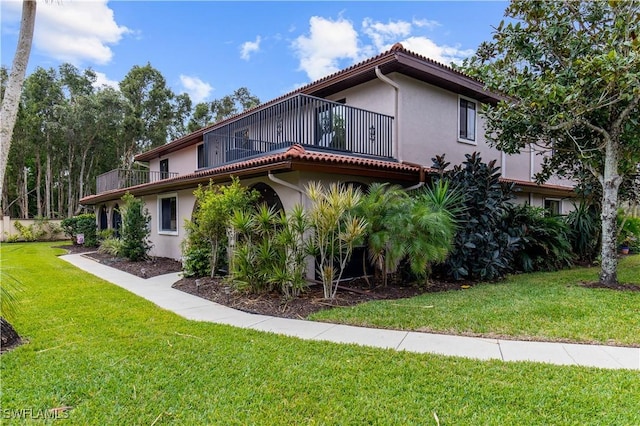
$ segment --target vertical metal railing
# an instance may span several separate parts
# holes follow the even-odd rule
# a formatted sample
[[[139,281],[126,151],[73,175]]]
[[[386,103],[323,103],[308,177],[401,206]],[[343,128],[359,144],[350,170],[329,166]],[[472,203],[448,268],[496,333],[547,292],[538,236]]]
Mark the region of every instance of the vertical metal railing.
[[[272,105],[266,107],[212,131],[204,135],[206,161],[204,167],[212,167],[229,162],[236,161],[287,147],[297,143],[310,148],[334,151],[338,152],[389,158],[393,157],[392,146],[393,117],[306,95],[299,94]]]
[[[175,172],[166,172],[142,170],[115,169],[97,176],[96,181],[96,193],[99,194],[107,191],[127,188],[143,184],[162,180],[177,176],[179,174]]]

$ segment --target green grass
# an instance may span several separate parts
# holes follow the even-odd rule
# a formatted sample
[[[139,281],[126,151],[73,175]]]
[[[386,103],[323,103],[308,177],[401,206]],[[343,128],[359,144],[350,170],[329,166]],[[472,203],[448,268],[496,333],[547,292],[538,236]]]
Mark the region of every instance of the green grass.
[[[442,425],[581,425],[640,424],[637,397],[640,392],[640,373],[526,363],[483,362],[457,358],[416,354],[324,342],[313,342],[231,327],[185,320],[121,289],[82,272],[54,256],[55,251],[40,243],[2,245],[2,267],[22,282],[21,305],[13,324],[29,343],[1,356],[1,424],[24,424],[25,420],[9,418],[18,410],[30,410],[36,414],[51,407],[74,406],[62,424],[97,425],[175,424],[274,425],[362,425],[436,425],[432,412],[436,412]]]
[[[515,275],[499,283],[477,285],[465,290],[425,294],[409,299],[371,302],[353,307],[327,310],[314,314],[310,318],[316,320],[375,327],[487,336],[506,336],[510,338],[555,341],[567,341],[597,343],[631,346],[640,346],[640,292],[620,291],[586,288],[577,284],[581,282],[597,280],[598,268],[577,268],[558,272]],[[619,267],[619,278],[621,282],[640,282],[640,255],[623,257]]]

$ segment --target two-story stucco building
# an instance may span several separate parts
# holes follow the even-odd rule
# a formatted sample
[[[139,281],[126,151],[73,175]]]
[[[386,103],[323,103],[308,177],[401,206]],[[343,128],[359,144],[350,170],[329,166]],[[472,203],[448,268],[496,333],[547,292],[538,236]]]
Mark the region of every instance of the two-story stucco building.
[[[180,243],[185,235],[184,220],[191,218],[195,201],[193,191],[200,184],[229,182],[232,175],[239,177],[242,183],[259,191],[270,205],[288,210],[298,203],[307,203],[303,188],[311,181],[360,183],[364,186],[376,180],[397,183],[407,188],[421,185],[428,181],[433,157],[444,153],[451,164],[461,164],[467,153],[480,152],[484,161],[497,160],[504,180],[515,182],[519,192],[518,201],[546,207],[564,214],[571,206],[565,201],[573,195],[571,182],[553,180],[544,185],[537,185],[532,177],[541,169],[544,153],[529,149],[517,155],[507,155],[489,146],[485,140],[483,118],[479,113],[482,103],[498,102],[499,97],[484,90],[483,84],[451,68],[411,52],[396,44],[390,50],[228,119],[136,156],[136,161],[148,164],[148,171],[140,172],[111,171],[98,178],[97,193],[81,200],[83,204],[95,206],[100,228],[117,227],[120,220],[117,207],[123,194],[128,191],[143,199],[152,217],[152,255],[180,259]]]

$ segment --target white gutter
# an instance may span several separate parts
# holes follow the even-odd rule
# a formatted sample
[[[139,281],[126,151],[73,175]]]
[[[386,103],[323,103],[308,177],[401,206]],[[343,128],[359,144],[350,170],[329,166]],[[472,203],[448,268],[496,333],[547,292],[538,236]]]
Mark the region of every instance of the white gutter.
[[[397,156],[397,161],[402,161],[403,159],[400,151],[399,136],[398,113],[399,109],[399,94],[400,86],[395,82],[386,76],[380,71],[378,66],[376,66],[375,71],[376,76],[382,81],[387,84],[393,87],[395,91],[394,108],[394,123],[393,144],[394,150]]]
[[[300,203],[303,204],[303,195],[305,191],[301,188],[300,187],[289,182],[283,180],[274,176],[269,170],[268,175],[267,175],[270,181],[274,182],[298,192],[300,195]]]

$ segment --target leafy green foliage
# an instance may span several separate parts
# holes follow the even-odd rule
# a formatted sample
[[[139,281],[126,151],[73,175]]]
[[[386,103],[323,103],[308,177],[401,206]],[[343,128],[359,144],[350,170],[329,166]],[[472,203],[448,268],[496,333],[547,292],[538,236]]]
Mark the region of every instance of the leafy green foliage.
[[[406,228],[411,202],[406,192],[399,186],[386,183],[372,183],[354,210],[354,214],[364,219],[366,224],[364,243],[367,247],[369,261],[374,267],[376,278],[381,279],[386,286],[388,274],[394,272],[406,254],[406,236],[411,235],[406,232]]]
[[[88,247],[97,247],[98,245],[96,218],[95,214],[84,214],[75,216],[61,220],[61,227],[66,235],[71,238],[73,244],[77,244],[77,238],[79,234],[84,235],[84,245]]]
[[[625,214],[623,210],[621,210],[618,216],[619,232],[618,239],[620,246],[629,247],[631,253],[638,253],[640,250],[640,217],[629,216]]]
[[[124,246],[124,242],[122,239],[114,237],[108,237],[101,241],[100,245],[98,248],[98,252],[108,254],[115,257],[125,257]]]
[[[498,103],[485,108],[486,135],[491,143],[506,153],[518,152],[530,145],[537,145],[554,154],[547,157],[537,180],[542,181],[556,174],[582,180],[590,172],[589,184],[599,183],[601,192],[601,282],[610,286],[617,282],[616,212],[621,189],[637,171],[640,160],[640,36],[640,1],[513,1],[504,13],[510,22],[498,24],[492,41],[481,44],[475,56],[466,61],[463,67],[466,72],[484,81],[487,89],[504,95]],[[623,189],[622,194],[631,194]]]
[[[193,243],[194,239],[202,239],[209,244],[210,260],[210,273],[212,278],[217,272],[220,261],[220,252],[227,243],[227,231],[230,227],[230,216],[236,210],[244,210],[256,200],[259,195],[258,191],[250,191],[245,187],[241,185],[238,178],[233,177],[230,185],[216,185],[211,181],[207,187],[200,186],[194,192],[197,207],[193,215],[193,220],[187,222],[188,239],[192,242],[187,248],[192,247],[201,248],[199,243]]]
[[[283,212],[278,214],[267,208],[264,204],[251,211],[235,210],[231,218],[230,247],[232,259],[230,270],[230,278],[234,286],[256,292],[270,291],[276,288],[287,298],[297,297],[306,285],[306,258],[308,251],[308,238],[309,222],[303,208],[299,204],[287,214]]]
[[[435,167],[440,168],[443,178],[449,181],[452,188],[465,195],[464,209],[457,214],[456,221],[459,227],[455,239],[453,248],[448,258],[442,265],[443,272],[449,277],[458,280],[462,279],[479,280],[494,280],[502,277],[510,271],[514,254],[519,246],[519,239],[509,234],[503,218],[510,201],[513,197],[513,185],[499,183],[500,171],[495,165],[495,160],[488,163],[483,162],[479,153],[467,154],[463,165],[456,165],[452,170],[446,171],[441,168],[444,164],[444,155],[435,159]]]
[[[600,213],[597,206],[583,201],[582,203],[574,204],[574,208],[567,216],[565,220],[569,228],[569,238],[573,253],[577,256],[578,260],[590,263],[594,261],[598,254],[598,248],[600,241],[600,234],[601,230],[600,221]]]
[[[445,185],[438,187],[429,187],[411,199],[412,201],[409,207],[409,218],[404,233],[406,240],[406,254],[411,272],[422,279],[427,279],[431,272],[431,267],[434,262],[443,262],[451,252],[456,230],[456,220],[453,215],[454,209],[448,210],[446,199],[454,200],[458,197],[452,194]]]
[[[151,216],[146,209],[142,200],[133,196],[132,194],[126,193],[122,198],[125,204],[121,207],[122,221],[121,235],[122,245],[121,249],[122,255],[132,261],[137,261],[145,259],[151,247],[149,240]]]
[[[532,207],[528,205],[512,205],[507,208],[504,220],[510,228],[510,234],[520,238],[520,245],[514,257],[514,266],[516,270],[525,272],[540,271],[552,271],[571,266],[573,262],[573,255],[569,235],[570,231],[569,227],[562,217],[547,215],[542,207]]]
[[[354,209],[360,201],[362,194],[360,190],[350,185],[346,187],[335,183],[326,188],[319,182],[311,182],[306,189],[306,195],[312,203],[308,210],[308,215],[313,232],[311,243],[314,252],[317,256],[317,267],[323,283],[324,297],[328,299],[335,298],[338,284],[355,246],[359,243],[364,236],[367,224],[365,220],[352,214]]]

